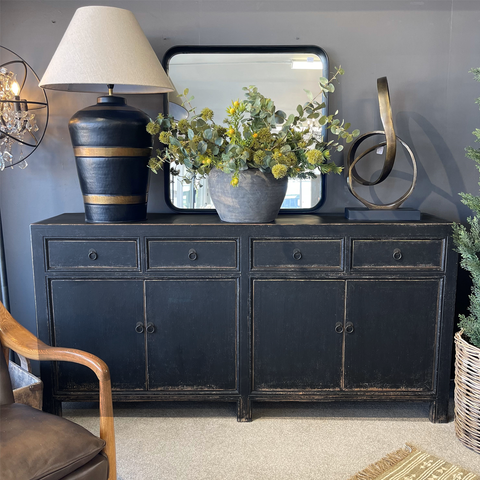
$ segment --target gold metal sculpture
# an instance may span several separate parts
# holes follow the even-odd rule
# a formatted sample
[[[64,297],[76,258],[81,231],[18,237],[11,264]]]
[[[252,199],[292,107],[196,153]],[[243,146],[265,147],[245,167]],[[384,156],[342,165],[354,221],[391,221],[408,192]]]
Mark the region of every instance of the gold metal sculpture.
[[[388,84],[386,77],[377,79],[377,86],[380,115],[384,130],[382,131],[373,131],[359,136],[353,143],[347,156],[348,187],[352,194],[369,209],[376,210],[396,210],[410,196],[414,188],[417,177],[417,167],[415,158],[413,153],[407,144],[396,135],[394,129]],[[366,186],[372,186],[377,185],[384,181],[392,171],[395,161],[397,140],[406,150],[410,156],[413,167],[413,177],[412,182],[406,193],[396,200],[390,203],[378,205],[368,201],[360,196],[354,189],[354,182]],[[358,162],[371,152],[382,147],[386,147],[384,164],[381,172],[376,180],[370,181],[366,180],[359,175],[356,169]],[[375,135],[385,135],[385,141],[379,143],[369,148],[357,156],[357,152],[358,148],[363,141]]]

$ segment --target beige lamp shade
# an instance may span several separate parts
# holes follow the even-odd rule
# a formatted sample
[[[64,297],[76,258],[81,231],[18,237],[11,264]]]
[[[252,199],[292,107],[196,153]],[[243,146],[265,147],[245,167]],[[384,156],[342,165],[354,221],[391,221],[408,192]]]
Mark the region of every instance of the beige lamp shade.
[[[124,9],[102,6],[89,6],[77,9],[39,85],[47,89],[83,92],[108,92],[107,85],[114,85],[114,94],[126,94],[163,93],[173,91],[174,87],[165,72],[150,44],[132,12]]]

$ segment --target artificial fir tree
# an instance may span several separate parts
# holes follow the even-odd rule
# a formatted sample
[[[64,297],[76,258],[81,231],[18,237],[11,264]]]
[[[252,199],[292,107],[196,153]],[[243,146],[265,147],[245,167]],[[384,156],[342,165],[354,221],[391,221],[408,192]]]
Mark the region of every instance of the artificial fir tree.
[[[459,325],[470,342],[480,349],[480,195],[474,195],[466,193],[461,193],[462,202],[473,211],[474,216],[467,218],[468,226],[458,224],[454,224],[453,229],[453,239],[457,250],[461,257],[460,266],[468,271],[472,280],[472,290],[469,297],[470,303],[468,316],[462,315],[459,316],[460,320]],[[466,156],[476,162],[477,169],[480,171],[480,148],[466,147]],[[480,82],[480,68],[470,70],[476,81]],[[480,142],[480,129],[478,128],[472,133],[476,138],[475,142]],[[475,102],[480,106],[480,96]]]

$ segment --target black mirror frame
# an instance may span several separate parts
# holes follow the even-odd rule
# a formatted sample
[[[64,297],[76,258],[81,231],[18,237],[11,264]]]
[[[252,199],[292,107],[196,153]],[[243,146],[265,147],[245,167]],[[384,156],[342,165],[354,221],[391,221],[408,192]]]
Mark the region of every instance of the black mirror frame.
[[[319,56],[324,62],[326,72],[329,68],[329,61],[326,52],[320,47],[311,45],[287,46],[270,46],[266,45],[258,46],[241,46],[237,45],[229,46],[218,46],[187,45],[171,47],[165,54],[162,60],[162,65],[168,76],[169,61],[176,55],[181,54],[204,53],[239,53],[243,54],[254,53],[310,53]],[[216,209],[202,209],[180,208],[174,205],[170,198],[170,169],[165,167],[164,174],[164,184],[165,200],[168,207],[177,213],[192,214],[212,214]],[[326,183],[325,179],[326,175],[321,175],[320,180],[321,198],[313,207],[302,209],[280,209],[279,214],[300,214],[311,213],[320,208],[325,201],[326,193]],[[163,100],[163,113],[169,114],[168,101],[168,95],[165,94]],[[328,96],[325,99],[325,107],[328,115]],[[328,129],[325,136],[328,142]]]

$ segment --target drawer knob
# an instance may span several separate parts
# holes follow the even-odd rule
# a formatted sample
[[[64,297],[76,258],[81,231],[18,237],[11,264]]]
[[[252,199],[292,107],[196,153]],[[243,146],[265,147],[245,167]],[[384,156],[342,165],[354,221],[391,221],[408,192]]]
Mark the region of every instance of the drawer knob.
[[[147,333],[151,334],[155,332],[155,328],[154,324],[150,323],[148,323],[146,329]]]
[[[400,249],[396,248],[393,252],[393,258],[397,261],[401,260],[403,256],[403,255]]]
[[[348,321],[345,327],[345,331],[348,335],[349,334],[353,333],[354,329],[353,323],[349,322]]]
[[[343,333],[343,327],[342,323],[338,322],[337,322],[335,326],[335,332],[339,334]]]
[[[142,323],[140,322],[138,322],[135,327],[135,331],[140,334],[144,332],[144,327]]]
[[[296,260],[300,260],[302,258],[302,254],[300,250],[299,249],[295,249],[293,252],[293,258]]]
[[[190,249],[188,254],[188,258],[193,261],[197,260],[198,256],[197,253],[194,249]]]
[[[90,259],[90,260],[94,261],[98,258],[98,254],[97,253],[94,249],[90,249],[88,255],[88,256]]]

